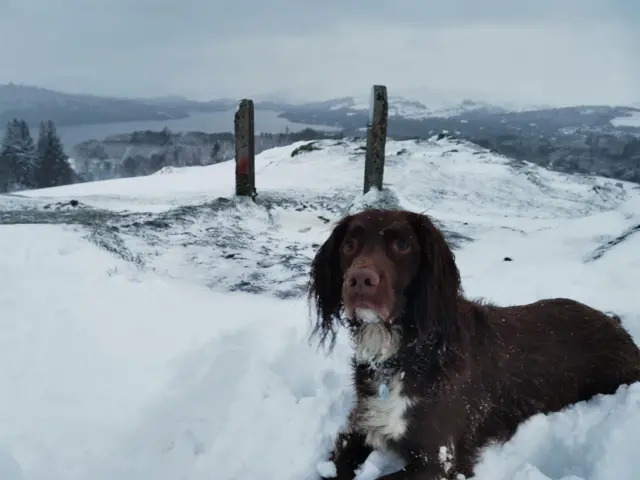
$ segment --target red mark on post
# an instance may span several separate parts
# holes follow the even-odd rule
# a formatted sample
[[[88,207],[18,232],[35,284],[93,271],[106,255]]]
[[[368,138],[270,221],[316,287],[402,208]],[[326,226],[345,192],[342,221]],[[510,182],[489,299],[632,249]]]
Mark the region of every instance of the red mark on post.
[[[237,173],[241,175],[247,175],[249,172],[249,158],[247,157],[241,157],[237,162]]]

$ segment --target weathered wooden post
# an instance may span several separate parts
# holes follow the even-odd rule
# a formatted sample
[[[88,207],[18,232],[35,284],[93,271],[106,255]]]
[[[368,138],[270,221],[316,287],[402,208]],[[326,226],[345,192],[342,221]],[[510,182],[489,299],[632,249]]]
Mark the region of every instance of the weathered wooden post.
[[[249,196],[253,198],[256,194],[255,181],[255,154],[254,121],[254,104],[252,99],[243,99],[239,104],[236,112],[234,124],[235,128],[235,154],[236,168],[235,173],[236,191],[236,195],[241,196]]]
[[[365,194],[373,187],[382,190],[383,181],[386,138],[387,134],[388,106],[387,90],[385,85],[374,85],[371,92],[369,120],[367,131],[367,138],[365,160],[364,189],[363,193]]]

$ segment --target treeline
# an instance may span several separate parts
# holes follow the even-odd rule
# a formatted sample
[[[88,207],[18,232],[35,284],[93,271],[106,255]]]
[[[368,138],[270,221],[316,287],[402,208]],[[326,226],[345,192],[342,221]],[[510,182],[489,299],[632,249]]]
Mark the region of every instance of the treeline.
[[[100,180],[148,175],[167,167],[204,166],[230,160],[235,157],[235,138],[232,132],[213,133],[197,132],[187,132],[175,133],[166,128],[160,131],[137,131],[132,133],[111,136],[102,141],[91,140],[83,142],[74,148],[74,167],[83,180]],[[308,141],[324,139],[342,138],[342,132],[331,133],[312,129],[307,129],[297,132],[271,133],[260,133],[255,136],[255,154],[271,148],[289,145],[298,141]]]
[[[235,135],[230,132],[215,133],[195,132],[175,133],[166,128],[160,131],[143,131],[111,136],[102,141],[90,140],[78,144],[73,150],[73,166],[65,152],[53,121],[40,122],[38,139],[34,141],[26,121],[15,118],[8,122],[0,151],[0,193],[57,186],[80,182],[150,175],[166,167],[204,166],[230,160],[235,157]],[[298,132],[270,133],[260,133],[255,136],[255,154],[271,148],[289,145],[295,142],[342,138],[342,132],[328,132],[309,128]]]
[[[63,146],[57,133],[54,121],[40,122],[38,137],[34,143],[28,124],[23,120],[15,118],[7,123],[4,136],[0,150],[0,192],[10,192],[29,189],[45,188],[73,183],[76,179],[75,173],[69,162],[69,157],[65,154]]]

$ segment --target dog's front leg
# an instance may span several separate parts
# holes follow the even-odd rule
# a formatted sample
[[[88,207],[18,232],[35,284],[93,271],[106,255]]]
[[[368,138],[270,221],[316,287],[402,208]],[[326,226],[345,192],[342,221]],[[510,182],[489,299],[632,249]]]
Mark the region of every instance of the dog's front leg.
[[[327,480],[332,478],[338,480],[352,480],[356,476],[355,471],[367,458],[372,451],[372,448],[366,445],[364,436],[356,432],[346,432],[338,435],[334,448],[328,460],[333,463],[335,467],[335,476],[320,477],[324,480]]]

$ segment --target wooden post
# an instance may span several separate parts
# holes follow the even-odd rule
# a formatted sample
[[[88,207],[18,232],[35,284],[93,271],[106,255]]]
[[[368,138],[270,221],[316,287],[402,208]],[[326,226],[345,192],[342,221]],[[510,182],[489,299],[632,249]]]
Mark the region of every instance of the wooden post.
[[[388,102],[386,86],[380,85],[373,85],[371,93],[369,119],[367,131],[367,138],[365,160],[364,189],[363,193],[366,194],[373,186],[382,191],[387,128],[388,112]]]
[[[235,152],[236,168],[235,173],[236,191],[236,195],[255,197],[256,193],[255,182],[255,154],[254,121],[254,102],[250,99],[243,99],[239,104],[236,112],[234,124],[235,128]]]

